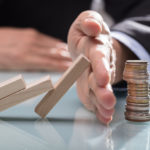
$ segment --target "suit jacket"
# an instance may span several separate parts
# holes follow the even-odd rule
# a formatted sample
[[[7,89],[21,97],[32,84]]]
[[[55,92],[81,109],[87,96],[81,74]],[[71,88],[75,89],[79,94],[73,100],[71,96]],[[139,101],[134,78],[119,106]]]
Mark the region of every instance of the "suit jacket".
[[[81,12],[85,10],[90,9],[91,0],[53,0],[55,1],[47,0],[0,0],[0,26],[26,27],[32,27],[44,33],[61,39],[66,41],[68,31],[70,26],[74,20],[79,14]],[[150,0],[105,0],[105,9],[112,17],[116,23],[111,29],[112,30],[124,32],[135,39],[150,53],[150,41],[149,43],[150,37]]]
[[[85,3],[81,0],[0,0],[0,26],[24,27],[31,27],[36,29],[45,34],[50,35],[63,40],[66,41],[69,28],[70,27],[72,23],[79,14],[81,12],[90,8],[90,6],[91,0],[86,0]]]
[[[111,26],[111,30],[120,31],[125,33],[138,41],[148,52],[150,55],[150,41],[149,43],[150,37],[150,0],[109,0],[105,0],[106,4],[106,11],[113,17],[116,22],[116,23],[112,28]]]

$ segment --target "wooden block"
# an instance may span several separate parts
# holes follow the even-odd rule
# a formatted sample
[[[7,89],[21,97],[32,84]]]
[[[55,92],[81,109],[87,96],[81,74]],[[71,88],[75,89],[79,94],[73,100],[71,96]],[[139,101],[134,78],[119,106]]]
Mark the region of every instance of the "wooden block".
[[[26,86],[23,78],[22,75],[19,75],[15,77],[5,81],[1,83],[0,84],[0,99],[1,99],[10,95],[21,90],[26,88]]]
[[[0,111],[2,111],[11,107],[25,101],[26,100],[32,98],[48,91],[54,90],[53,89],[53,87],[49,76],[47,76],[43,78],[38,81],[32,83],[28,85],[27,86],[25,89],[11,95],[0,100]]]
[[[41,116],[43,118],[47,115],[50,110],[54,107],[59,100],[66,92],[78,78],[84,71],[84,70],[88,68],[90,64],[89,60],[84,56],[82,55],[80,55],[74,62],[70,68],[68,68],[68,69],[60,79],[55,85],[54,90],[47,93],[46,95],[35,108],[35,112]]]

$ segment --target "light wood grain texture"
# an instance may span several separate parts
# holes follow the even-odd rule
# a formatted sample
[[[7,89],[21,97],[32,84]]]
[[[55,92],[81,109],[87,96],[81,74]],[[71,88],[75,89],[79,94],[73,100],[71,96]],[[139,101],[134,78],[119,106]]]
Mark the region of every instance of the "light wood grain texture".
[[[17,76],[10,79],[0,83],[0,99],[1,99],[10,95],[21,90],[26,88],[26,87],[23,77],[20,75]]]
[[[59,100],[67,91],[78,78],[85,70],[86,69],[87,69],[90,64],[89,60],[84,56],[82,55],[80,55],[74,62],[71,67],[67,70],[57,83],[55,84],[54,91],[51,91],[46,94],[46,95],[35,108],[35,112],[41,116],[43,118],[47,115],[50,110],[54,107]]]
[[[39,95],[45,93],[45,92],[53,90],[53,87],[49,76],[47,76],[39,80],[28,85],[27,86],[25,89],[11,95],[0,100],[0,111],[2,111],[9,108],[22,102],[24,102],[24,101]]]

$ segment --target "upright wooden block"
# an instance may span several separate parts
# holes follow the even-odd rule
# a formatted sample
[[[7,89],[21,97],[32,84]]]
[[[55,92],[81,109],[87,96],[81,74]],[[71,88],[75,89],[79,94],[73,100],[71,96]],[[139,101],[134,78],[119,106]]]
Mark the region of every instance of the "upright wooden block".
[[[49,76],[47,76],[43,78],[38,81],[32,83],[28,85],[27,86],[25,89],[11,95],[0,100],[0,111],[2,111],[11,107],[15,105],[25,101],[26,100],[34,97],[44,93],[48,91],[54,90],[53,89],[53,87]]]
[[[10,95],[23,89],[25,89],[26,86],[23,78],[21,75],[19,75],[15,77],[5,81],[1,83],[0,84],[0,99],[1,99],[8,96],[9,95]]]
[[[47,93],[45,97],[41,100],[39,104],[36,106],[35,111],[37,113],[43,118],[47,115],[50,110],[54,107],[59,100],[71,86],[78,78],[84,71],[84,70],[88,68],[90,64],[88,59],[85,56],[81,55],[74,61],[73,65],[69,68],[68,69],[60,79],[55,85],[54,90]]]

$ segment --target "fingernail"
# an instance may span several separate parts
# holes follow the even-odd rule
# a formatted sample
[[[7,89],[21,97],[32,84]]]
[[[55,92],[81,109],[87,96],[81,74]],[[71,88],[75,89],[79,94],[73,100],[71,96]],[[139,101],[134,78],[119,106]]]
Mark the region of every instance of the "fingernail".
[[[85,22],[94,22],[100,25],[100,23],[95,19],[91,18],[87,18],[86,17]]]
[[[89,23],[94,22],[99,25],[100,29],[100,31],[102,31],[102,27],[100,26],[102,26],[99,21],[95,20],[97,19],[90,18],[86,18],[84,21]]]

